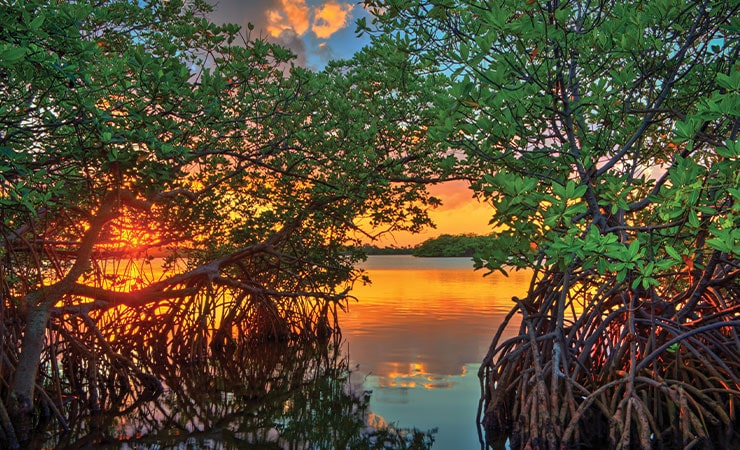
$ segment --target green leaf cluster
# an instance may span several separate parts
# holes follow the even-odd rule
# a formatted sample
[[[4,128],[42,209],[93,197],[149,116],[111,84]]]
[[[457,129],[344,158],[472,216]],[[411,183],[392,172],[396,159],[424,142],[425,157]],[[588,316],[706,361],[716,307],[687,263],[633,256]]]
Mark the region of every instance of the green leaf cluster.
[[[701,1],[661,0],[606,2],[574,1],[369,1],[364,2],[377,14],[373,31],[380,37],[397,35],[397,46],[432,71],[436,69],[450,77],[450,100],[438,106],[438,119],[428,135],[459,152],[455,170],[470,180],[477,197],[491,206],[492,240],[476,253],[476,266],[491,271],[523,267],[534,269],[529,291],[514,299],[515,306],[496,335],[480,373],[486,375],[486,419],[494,432],[514,430],[512,448],[588,446],[594,423],[605,430],[613,448],[646,448],[670,444],[663,436],[683,436],[684,442],[715,442],[715,430],[729,433],[737,388],[737,345],[723,338],[737,333],[740,244],[740,174],[738,138],[740,131],[739,3],[720,0]],[[692,402],[698,420],[678,423],[671,418],[679,407],[670,389],[701,384],[717,395]],[[508,321],[520,313],[522,318],[517,337],[504,339]],[[704,419],[717,412],[724,418],[710,423]],[[718,436],[717,447],[729,445]]]
[[[388,34],[404,29],[401,46],[416,58],[451,75],[450,95],[457,99],[440,110],[440,118],[432,136],[465,153],[458,168],[470,175],[476,192],[493,207],[491,225],[498,235],[498,244],[483,261],[491,270],[510,265],[565,268],[573,264],[601,275],[615,273],[619,282],[638,278],[650,286],[668,288],[670,273],[682,269],[683,260],[667,254],[666,247],[702,260],[719,251],[727,261],[737,259],[737,203],[732,193],[738,184],[737,139],[739,69],[736,58],[737,6],[720,0],[704,8],[685,8],[682,1],[662,0],[604,5],[589,3],[500,2],[495,6],[461,0],[443,4],[431,1],[405,3],[365,2],[374,7],[390,6],[376,21],[376,31]],[[525,256],[535,243],[540,253]],[[633,244],[641,252],[630,254]]]
[[[435,101],[442,76],[421,77],[400,52],[390,49],[381,56],[361,52],[353,60],[334,62],[323,72],[315,73],[293,66],[293,54],[280,46],[261,40],[240,41],[239,29],[231,25],[217,26],[203,18],[211,9],[205,2],[135,2],[111,0],[96,5],[31,1],[1,6],[0,18],[5,25],[0,33],[0,118],[4,125],[0,140],[0,202],[3,206],[3,234],[10,235],[43,211],[55,220],[36,224],[45,240],[67,239],[72,247],[84,237],[86,225],[113,193],[115,211],[100,237],[101,243],[132,223],[147,223],[146,244],[193,247],[204,258],[263,241],[280,229],[293,227],[291,241],[317,256],[352,239],[356,220],[366,219],[373,227],[416,230],[428,223],[425,213],[429,199],[423,185],[412,185],[412,179],[436,177],[432,162],[446,151],[440,144],[427,145],[424,133],[435,114],[411,105]]]

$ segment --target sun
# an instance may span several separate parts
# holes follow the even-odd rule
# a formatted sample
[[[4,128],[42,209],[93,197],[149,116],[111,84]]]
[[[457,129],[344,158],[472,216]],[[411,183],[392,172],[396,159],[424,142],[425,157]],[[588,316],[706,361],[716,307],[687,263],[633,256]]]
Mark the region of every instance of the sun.
[[[149,226],[148,222],[144,220],[124,215],[118,218],[111,223],[101,241],[97,247],[99,257],[103,259],[111,259],[144,257],[151,253],[157,253],[161,252],[164,245],[161,234],[158,230],[153,227]]]

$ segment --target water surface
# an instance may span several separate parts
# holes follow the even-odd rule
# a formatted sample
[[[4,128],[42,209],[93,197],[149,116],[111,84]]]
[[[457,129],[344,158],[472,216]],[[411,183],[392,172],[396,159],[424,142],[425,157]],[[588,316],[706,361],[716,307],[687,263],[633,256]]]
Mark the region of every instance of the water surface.
[[[532,272],[511,272],[507,278],[498,272],[483,278],[483,271],[474,271],[470,258],[417,258],[410,256],[385,256],[370,256],[364,266],[373,283],[368,286],[357,286],[353,292],[359,301],[350,303],[349,311],[338,318],[350,360],[358,366],[351,380],[372,392],[370,407],[376,421],[391,423],[403,428],[436,429],[434,449],[472,449],[481,447],[475,419],[480,392],[477,370],[501,321],[513,305],[511,297],[525,295]]]
[[[177,346],[157,329],[141,331],[140,311],[123,309],[119,321],[102,322],[118,353],[139,358],[133,384],[120,383],[115,369],[101,368],[101,411],[89,414],[86,384],[61,405],[70,426],[70,432],[53,431],[38,438],[47,448],[156,449],[212,448],[217,449],[268,448],[376,448],[379,441],[394,449],[417,436],[405,432],[411,428],[424,432],[436,429],[434,449],[481,449],[475,417],[480,395],[477,368],[502,320],[512,306],[511,296],[524,296],[531,274],[517,271],[507,278],[498,273],[484,278],[467,258],[416,258],[409,256],[372,256],[364,266],[373,282],[370,286],[356,286],[348,311],[338,318],[342,333],[327,340],[268,341],[252,340],[248,333],[238,333],[216,347]],[[74,381],[87,373],[84,366],[72,360],[69,375]],[[116,333],[132,323],[139,327],[137,333]],[[71,356],[62,353],[60,362]]]

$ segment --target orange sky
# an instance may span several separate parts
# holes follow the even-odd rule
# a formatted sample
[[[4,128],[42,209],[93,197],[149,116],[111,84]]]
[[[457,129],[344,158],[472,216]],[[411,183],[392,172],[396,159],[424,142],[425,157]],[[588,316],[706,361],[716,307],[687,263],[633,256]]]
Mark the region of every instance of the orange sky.
[[[492,231],[488,223],[493,213],[491,206],[480,203],[472,197],[472,192],[468,187],[467,182],[461,181],[454,181],[430,187],[430,193],[442,200],[443,205],[429,214],[437,226],[436,229],[427,229],[418,234],[403,233],[399,232],[384,236],[376,245],[385,246],[391,245],[398,246],[413,246],[426,240],[441,234],[464,234],[468,233],[487,234]]]

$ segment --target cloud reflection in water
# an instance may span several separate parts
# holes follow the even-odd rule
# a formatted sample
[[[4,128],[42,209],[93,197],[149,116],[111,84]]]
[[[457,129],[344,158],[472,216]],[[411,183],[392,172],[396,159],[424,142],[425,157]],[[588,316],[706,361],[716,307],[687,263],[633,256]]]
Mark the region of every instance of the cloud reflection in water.
[[[476,372],[499,325],[512,306],[512,296],[525,296],[532,272],[511,272],[508,278],[496,273],[484,278],[481,271],[473,271],[471,260],[464,258],[416,258],[409,256],[371,256],[365,266],[373,283],[369,286],[357,286],[353,293],[359,301],[350,304],[348,313],[339,318],[350,359],[360,367],[352,379],[363,382],[363,388],[373,390],[370,409],[387,421],[403,427],[415,427],[423,430],[438,427],[439,431],[435,438],[435,448],[475,448],[478,444],[475,416],[480,391]]]

